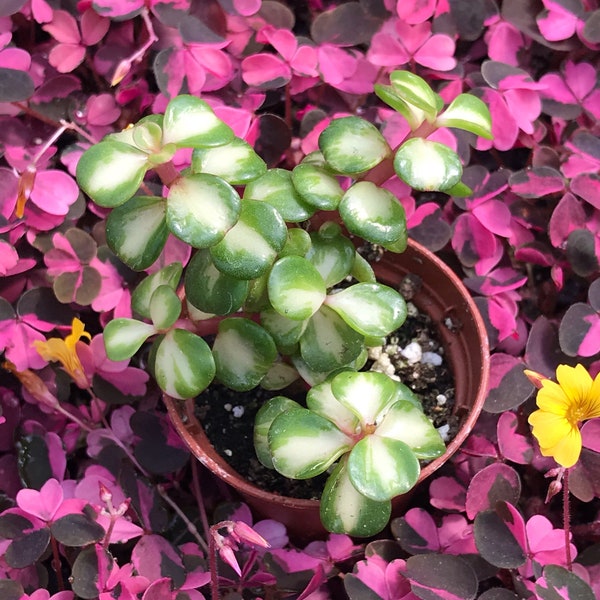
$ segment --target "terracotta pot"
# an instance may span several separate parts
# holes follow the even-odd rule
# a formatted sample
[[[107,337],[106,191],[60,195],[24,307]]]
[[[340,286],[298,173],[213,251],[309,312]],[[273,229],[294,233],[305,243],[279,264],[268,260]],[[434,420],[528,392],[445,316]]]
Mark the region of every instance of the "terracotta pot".
[[[486,396],[489,372],[489,347],[484,323],[469,293],[451,269],[426,248],[411,240],[406,251],[399,255],[386,253],[381,261],[374,265],[378,280],[392,286],[397,285],[406,274],[410,273],[422,279],[422,286],[412,300],[419,309],[430,316],[442,339],[446,357],[455,379],[455,403],[454,412],[463,420],[458,433],[448,445],[445,454],[423,467],[419,479],[419,483],[426,479],[450,458],[469,435],[480,413]],[[325,532],[320,520],[318,501],[292,498],[265,491],[251,484],[239,475],[213,448],[194,414],[194,400],[183,402],[164,397],[169,415],[176,429],[200,462],[221,479],[231,485],[258,516],[272,518],[284,523],[292,535],[306,540],[325,536]],[[393,499],[393,508],[396,515],[405,509],[410,494]]]

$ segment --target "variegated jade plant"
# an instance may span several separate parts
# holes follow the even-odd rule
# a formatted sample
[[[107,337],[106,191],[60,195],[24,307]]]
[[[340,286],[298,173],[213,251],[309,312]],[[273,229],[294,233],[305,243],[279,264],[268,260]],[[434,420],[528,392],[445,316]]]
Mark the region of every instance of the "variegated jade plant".
[[[240,392],[260,385],[269,389],[283,389],[300,374],[309,385],[319,384],[339,369],[361,369],[366,359],[367,347],[401,326],[407,314],[404,301],[397,291],[376,281],[372,267],[355,251],[355,242],[368,241],[392,252],[403,252],[407,239],[404,210],[393,194],[380,185],[395,173],[415,189],[442,191],[455,195],[470,192],[461,182],[462,166],[454,150],[426,138],[439,127],[458,127],[483,137],[491,137],[490,113],[480,99],[462,93],[447,108],[422,78],[407,72],[393,72],[390,86],[377,86],[377,95],[405,117],[412,131],[397,149],[392,149],[374,124],[353,115],[336,119],[320,134],[319,148],[291,170],[268,167],[252,147],[220,120],[205,101],[190,95],[180,95],[169,101],[164,114],[151,114],[120,133],[110,134],[83,154],[76,169],[81,188],[100,206],[112,208],[105,227],[108,246],[132,270],[145,271],[157,262],[171,234],[194,250],[189,263],[176,262],[153,269],[132,293],[133,318],[116,318],[103,331],[107,354],[113,360],[129,359],[150,339],[149,367],[162,391],[181,400],[199,395],[214,379]],[[203,337],[203,321],[216,316],[221,317],[211,346]],[[334,211],[332,221],[316,216],[322,224],[316,231],[304,225],[322,211]],[[178,168],[179,150],[192,149],[191,164]],[[383,411],[387,401],[372,399]],[[344,234],[339,223],[354,237],[354,243]]]
[[[276,396],[263,405],[256,416],[254,440],[258,458],[266,466],[290,478],[305,479],[324,473],[337,461],[325,485],[320,504],[321,519],[328,531],[360,536],[370,536],[382,530],[388,522],[391,512],[391,499],[408,491],[415,485],[420,474],[420,460],[434,459],[444,453],[445,445],[440,435],[423,411],[419,399],[403,384],[379,372],[347,370],[338,373],[308,390],[305,407],[284,396]]]

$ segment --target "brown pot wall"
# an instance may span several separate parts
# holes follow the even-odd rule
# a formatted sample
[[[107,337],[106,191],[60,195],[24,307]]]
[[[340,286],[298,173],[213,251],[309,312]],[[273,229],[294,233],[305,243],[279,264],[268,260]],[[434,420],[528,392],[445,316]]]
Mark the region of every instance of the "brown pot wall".
[[[439,331],[455,381],[455,412],[463,421],[458,433],[448,445],[445,454],[423,467],[418,482],[427,478],[452,456],[469,435],[479,415],[487,393],[489,370],[489,348],[484,323],[469,293],[449,267],[423,246],[410,240],[407,250],[400,255],[388,253],[374,266],[378,281],[395,287],[408,272],[422,278],[422,286],[412,300],[421,311],[429,315]],[[320,520],[318,501],[291,498],[268,492],[254,486],[244,479],[214,450],[194,414],[194,400],[180,402],[165,396],[164,400],[175,428],[201,463],[236,490],[258,517],[273,518],[285,524],[292,535],[305,540],[322,537],[326,534]],[[395,516],[404,511],[411,494],[394,498],[393,505]]]

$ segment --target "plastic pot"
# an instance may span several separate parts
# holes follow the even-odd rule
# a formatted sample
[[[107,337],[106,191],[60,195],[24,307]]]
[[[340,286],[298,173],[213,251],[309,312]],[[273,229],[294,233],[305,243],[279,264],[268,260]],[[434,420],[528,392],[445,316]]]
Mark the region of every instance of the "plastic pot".
[[[417,242],[410,240],[406,251],[401,254],[385,253],[381,260],[373,265],[378,281],[394,287],[409,273],[421,279],[422,283],[412,300],[419,310],[429,316],[436,327],[443,343],[445,354],[455,380],[455,401],[454,412],[461,420],[461,427],[443,455],[423,467],[417,485],[429,477],[454,454],[470,433],[481,411],[487,393],[490,357],[485,325],[469,293],[451,269],[435,255]],[[214,450],[194,412],[194,399],[183,402],[165,396],[164,400],[170,417],[177,431],[200,462],[217,476],[234,488],[258,517],[275,519],[285,524],[293,537],[306,540],[323,537],[326,533],[320,521],[318,501],[286,497],[260,489],[243,478]],[[393,506],[395,516],[404,511],[411,493],[394,499]]]

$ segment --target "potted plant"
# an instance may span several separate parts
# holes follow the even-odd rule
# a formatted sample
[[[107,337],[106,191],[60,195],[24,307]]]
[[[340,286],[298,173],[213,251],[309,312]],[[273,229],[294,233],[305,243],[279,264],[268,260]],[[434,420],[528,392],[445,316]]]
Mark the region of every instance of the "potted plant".
[[[320,134],[319,149],[291,170],[269,168],[248,143],[234,135],[202,99],[183,94],[170,100],[163,114],[151,114],[123,132],[110,134],[87,150],[78,161],[77,176],[81,188],[100,206],[113,209],[107,220],[106,235],[109,246],[131,269],[145,270],[156,262],[171,234],[194,249],[185,271],[179,261],[168,264],[146,277],[135,289],[131,305],[138,318],[117,318],[105,325],[104,338],[109,359],[129,360],[150,337],[149,368],[166,397],[184,400],[195,397],[215,380],[239,392],[259,386],[280,390],[300,376],[309,384],[308,409],[283,410],[291,401],[273,399],[257,417],[257,448],[261,461],[296,479],[323,471],[353,447],[349,460],[352,484],[332,479],[326,490],[337,489],[336,499],[322,503],[322,519],[329,530],[372,536],[389,521],[392,498],[410,491],[420,476],[419,459],[431,460],[445,453],[444,443],[408,389],[383,374],[359,374],[368,348],[401,326],[406,317],[406,303],[398,291],[376,280],[375,272],[355,248],[356,239],[380,246],[388,252],[401,253],[408,246],[404,210],[392,193],[380,185],[394,173],[415,189],[445,191],[456,196],[471,192],[461,181],[462,168],[457,154],[449,147],[426,138],[440,127],[457,127],[490,138],[491,122],[486,105],[473,95],[460,94],[448,107],[423,79],[407,71],[394,71],[387,86],[376,86],[378,96],[405,117],[412,131],[394,151],[374,125],[354,115],[336,119]],[[300,442],[295,426],[305,430],[319,423],[324,437],[314,440],[321,458],[302,467],[285,466],[280,449],[284,437],[294,447]],[[368,382],[372,403],[362,408],[337,396],[344,377],[359,391]],[[332,211],[355,240],[349,238],[336,221],[325,220],[318,229],[309,232],[298,224]],[[378,439],[383,461],[393,465],[390,471],[373,472],[367,461]],[[198,324],[216,316],[220,317],[212,348],[202,336]],[[174,164],[177,151],[192,150],[191,167],[180,172]],[[359,506],[351,526],[340,514],[350,501]],[[417,438],[408,440],[406,431],[419,423]],[[380,481],[380,489],[360,487],[366,481]],[[324,429],[340,442],[332,449]],[[324,402],[334,395],[346,408]],[[402,434],[392,419],[408,422]],[[152,170],[159,180],[145,177]],[[358,454],[363,467],[355,466]],[[485,382],[485,363],[480,374]]]

